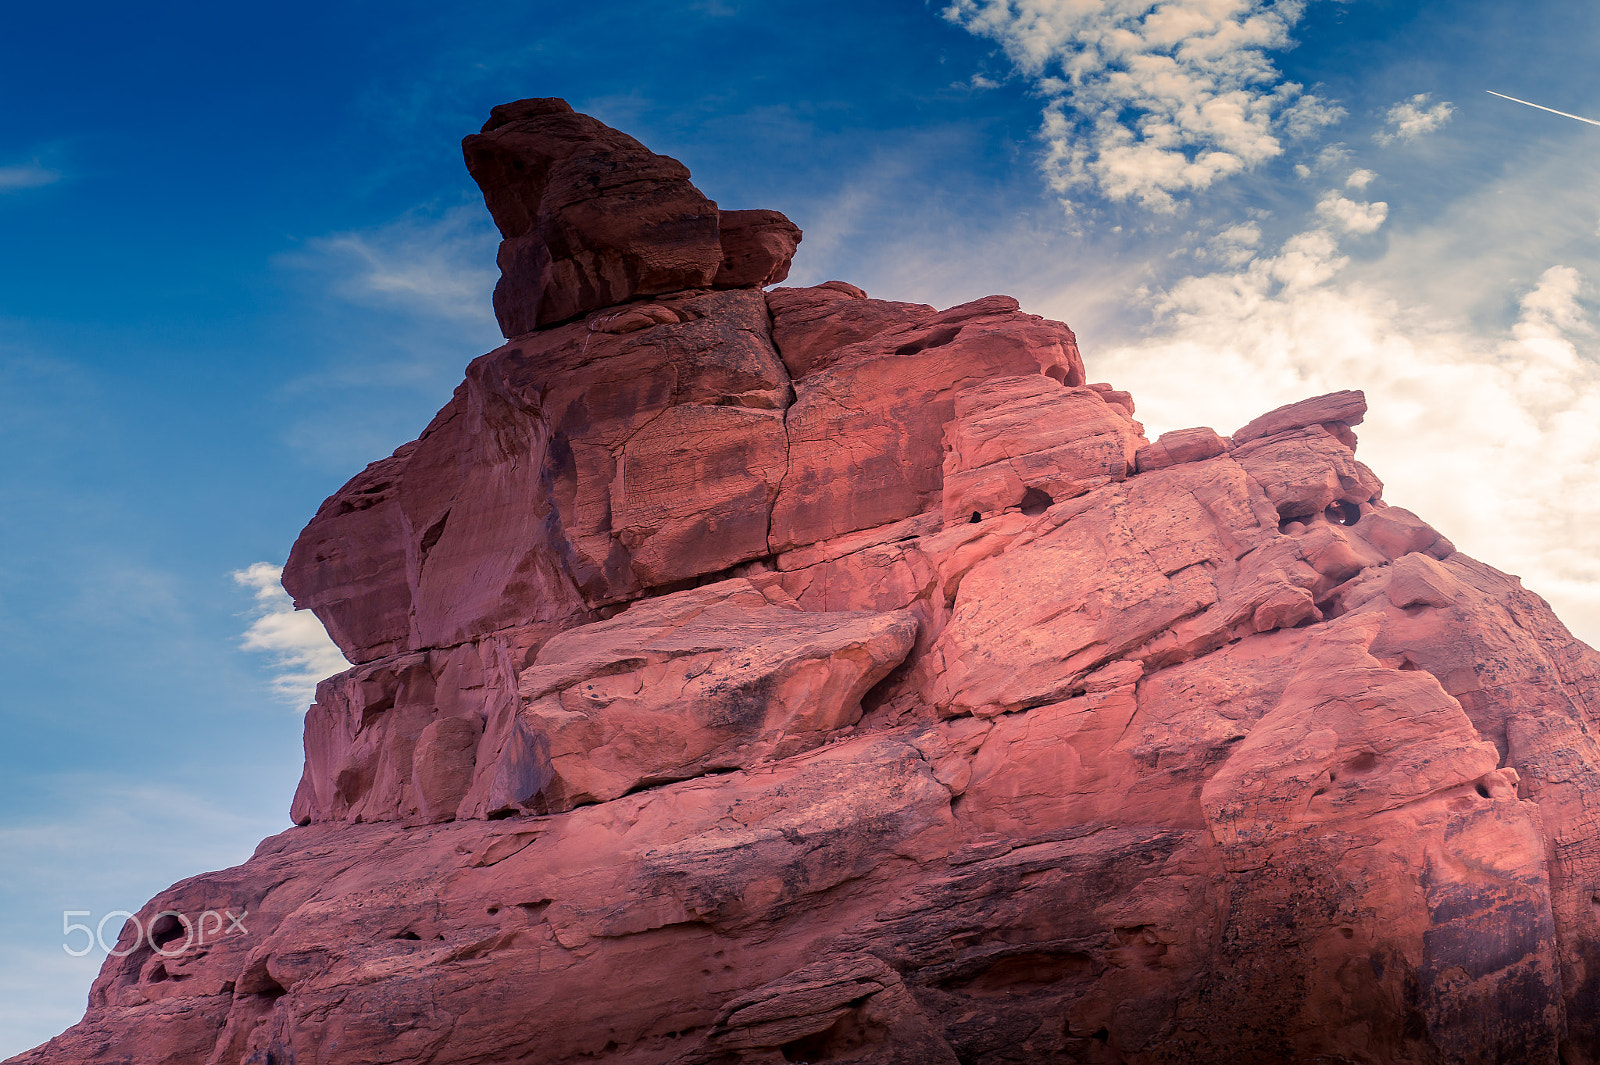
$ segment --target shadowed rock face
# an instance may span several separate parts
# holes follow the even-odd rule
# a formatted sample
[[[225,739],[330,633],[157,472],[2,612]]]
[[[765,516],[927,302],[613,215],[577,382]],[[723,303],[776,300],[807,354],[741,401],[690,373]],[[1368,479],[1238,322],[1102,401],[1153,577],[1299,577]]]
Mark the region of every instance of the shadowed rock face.
[[[636,140],[570,108],[563,99],[526,99],[495,107],[481,132],[463,139],[464,158],[503,237],[497,261],[503,273],[494,295],[494,307],[505,336],[513,337],[635,298],[693,289],[757,287],[783,281],[802,233],[776,210],[721,211],[691,183],[688,170],[676,160],[654,154]]]
[[[290,828],[240,867],[187,879],[150,901],[98,977],[83,1022],[14,1062],[466,1065],[1128,1062],[1582,1063],[1599,1061],[1600,660],[1514,579],[1462,555],[1417,516],[1383,502],[1381,482],[1353,454],[1366,400],[1352,391],[1286,405],[1228,436],[1197,427],[1146,440],[1128,394],[1087,380],[1072,332],[994,296],[948,310],[875,300],[846,283],[770,291],[799,233],[767,212],[715,213],[678,165],[552,100],[500,107],[467,154],[510,248],[497,303],[513,342],[482,357],[420,439],[369,467],[324,504],[295,545],[284,580],[358,665],[319,687]],[[160,913],[249,913],[249,920],[182,948]]]

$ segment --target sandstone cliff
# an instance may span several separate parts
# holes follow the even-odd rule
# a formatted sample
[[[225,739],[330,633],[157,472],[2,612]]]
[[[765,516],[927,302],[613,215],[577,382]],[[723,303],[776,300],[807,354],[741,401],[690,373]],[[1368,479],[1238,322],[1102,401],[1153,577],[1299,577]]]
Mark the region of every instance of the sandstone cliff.
[[[1128,394],[1088,381],[1072,332],[998,295],[946,310],[873,299],[847,283],[777,289],[801,234],[777,212],[721,212],[676,163],[552,99],[501,106],[464,152],[504,238],[495,305],[510,342],[481,358],[420,438],[366,469],[324,504],[295,545],[284,582],[357,664],[319,687],[289,831],[265,841],[246,865],[185,880],[148,903],[96,980],[83,1022],[15,1063],[722,1065],[769,1063],[1600,1062],[1600,660],[1514,579],[1462,555],[1417,516],[1382,502],[1380,480],[1354,456],[1363,395],[1342,392],[1279,408],[1226,437],[1200,427],[1146,440]],[[193,941],[176,915],[247,909],[249,930]]]

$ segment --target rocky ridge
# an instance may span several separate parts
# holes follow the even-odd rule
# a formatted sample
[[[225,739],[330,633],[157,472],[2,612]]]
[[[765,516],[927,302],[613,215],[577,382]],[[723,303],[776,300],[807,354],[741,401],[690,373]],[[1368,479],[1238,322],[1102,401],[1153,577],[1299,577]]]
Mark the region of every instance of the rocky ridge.
[[[504,238],[495,304],[509,343],[471,363],[463,384],[417,440],[364,470],[324,504],[295,545],[284,579],[356,665],[323,683],[306,719],[306,765],[286,830],[240,867],[184,880],[147,904],[95,981],[84,1021],[14,1064],[610,1063],[1515,1062],[1600,1062],[1599,659],[1514,579],[1464,556],[1414,514],[1383,502],[1380,480],[1354,456],[1365,398],[1348,391],[1285,406],[1226,436],[1198,427],[1146,440],[1128,394],[1088,380],[1072,332],[997,295],[949,309],[875,300],[848,283],[778,289],[801,234],[779,213],[720,211],[674,162],[552,99],[500,106],[463,150]],[[191,944],[173,917],[226,906],[250,912],[249,932]]]

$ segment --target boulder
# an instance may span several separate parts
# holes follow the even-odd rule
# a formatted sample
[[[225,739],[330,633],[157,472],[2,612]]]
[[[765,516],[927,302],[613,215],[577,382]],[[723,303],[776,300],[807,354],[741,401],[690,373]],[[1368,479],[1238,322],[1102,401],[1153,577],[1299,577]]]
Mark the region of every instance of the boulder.
[[[1025,513],[1041,513],[1053,504],[1130,475],[1134,456],[1141,438],[1120,408],[1107,404],[1100,392],[1085,388],[1069,388],[1049,376],[995,377],[964,389],[955,396],[954,417],[944,428],[943,513],[946,524],[978,520],[1015,506]]]
[[[588,116],[575,113],[563,99],[528,99],[495,107],[481,131],[462,140],[463,156],[503,237],[497,260],[503,274],[493,296],[496,315],[507,338],[640,297],[691,289],[758,286],[783,280],[801,231],[775,210],[723,212],[691,183],[689,171],[680,162],[651,152],[636,140]]]
[[[906,612],[807,612],[776,590],[764,594],[747,580],[737,579],[640,602],[615,618],[571,630],[548,641],[519,678],[517,722],[534,740],[547,767],[535,792],[498,799],[492,796],[493,760],[478,771],[473,797],[488,816],[520,805],[544,813],[617,798],[639,788],[747,766],[810,749],[860,719],[862,695],[904,659],[916,636],[917,620]],[[491,733],[506,728],[498,717],[490,721]]]

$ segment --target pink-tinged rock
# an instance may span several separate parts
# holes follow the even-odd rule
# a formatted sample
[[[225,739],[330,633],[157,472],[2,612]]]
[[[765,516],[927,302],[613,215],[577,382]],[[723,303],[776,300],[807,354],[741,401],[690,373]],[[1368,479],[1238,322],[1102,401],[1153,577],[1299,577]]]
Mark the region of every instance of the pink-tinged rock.
[[[762,287],[779,283],[787,277],[791,260],[802,238],[801,230],[778,211],[759,210],[719,211],[720,238],[724,259],[713,280],[714,288]]]
[[[1289,431],[1327,423],[1336,423],[1346,427],[1358,424],[1363,420],[1367,409],[1364,393],[1358,390],[1345,390],[1284,405],[1253,420],[1231,435],[1236,446]]]
[[[991,516],[1007,508],[1020,507],[1024,513],[1040,513],[1052,504],[1126,477],[1132,470],[1134,454],[1140,441],[1125,417],[1114,412],[1099,393],[1086,388],[1069,388],[1049,376],[995,377],[957,392],[953,420],[944,427],[943,513],[946,524]]]
[[[838,361],[796,383],[797,398],[786,417],[790,463],[772,513],[770,548],[781,551],[904,518],[942,505],[943,428],[954,416],[954,397],[963,387],[994,377],[1043,373],[1071,386],[1082,382],[1082,366],[1072,334],[1065,326],[1016,311],[1014,300],[991,297],[942,312],[911,329],[893,329],[836,353]]]
[[[485,752],[496,733],[528,735],[544,766],[528,776],[538,787],[522,794],[499,794],[494,779],[505,776],[494,753],[479,767],[467,806],[476,815],[493,815],[521,806],[543,813],[614,799],[639,787],[743,767],[809,749],[860,718],[862,695],[902,661],[915,639],[917,622],[909,613],[803,612],[785,595],[764,594],[749,582],[737,579],[640,602],[613,619],[577,628],[548,641],[519,679],[520,704],[513,714],[491,718]]]
[[[1262,884],[1246,906],[1251,917],[1300,912],[1300,942],[1341,978],[1307,985],[1307,1007],[1333,1022],[1297,1034],[1298,1060],[1317,1054],[1349,1055],[1371,1037],[1348,1011],[1351,998],[1381,999],[1401,990],[1388,965],[1371,966],[1370,957],[1408,957],[1415,967],[1415,992],[1429,1041],[1455,1061],[1554,1060],[1558,1036],[1550,1024],[1561,1012],[1560,968],[1539,807],[1517,799],[1518,771],[1496,768],[1500,755],[1478,733],[1461,707],[1428,673],[1387,667],[1367,652],[1386,620],[1375,613],[1341,619],[1312,641],[1279,701],[1206,784],[1201,803],[1229,868]],[[1340,908],[1319,918],[1289,900],[1289,892],[1317,892],[1339,884]],[[1245,989],[1254,990],[1274,966],[1256,961]],[[1515,1006],[1502,997],[1508,986],[1518,987]],[[1472,930],[1493,926],[1497,935],[1485,938]]]
[[[956,1065],[958,1058],[896,972],[869,952],[840,954],[809,965],[735,999],[721,1010],[708,1042],[722,1052],[760,1052],[763,1048],[787,1047],[826,1061],[876,1061],[886,1065]]]
[[[246,930],[165,959],[125,934],[125,956],[111,958],[92,992],[87,1017],[74,1031],[20,1060],[105,1065],[115,1062],[316,1060],[330,1051],[338,1062],[382,1055],[394,1061],[524,1060],[563,1065],[603,1055],[641,1062],[716,1051],[731,1042],[782,1057],[758,1025],[792,1014],[771,1036],[825,1032],[839,1014],[826,1005],[807,1015],[804,985],[826,965],[817,948],[902,894],[908,874],[954,847],[948,796],[910,745],[875,735],[792,757],[759,772],[739,772],[662,787],[553,818],[461,822],[406,830],[397,825],[312,826],[271,838],[244,866],[191,879],[158,896],[138,915],[144,924],[162,909],[191,915],[213,907],[244,913]],[[938,1030],[875,968],[860,985],[869,1002],[844,1001],[867,1033],[914,1032],[942,1043]],[[830,979],[855,983],[842,963]]]
[[[629,551],[632,582],[644,587],[660,586],[684,577],[723,570],[736,563],[767,553],[768,515],[787,465],[782,412],[715,406],[684,405],[669,409],[630,438],[616,453],[610,500],[611,540]]]
[[[1273,839],[1350,818],[1362,818],[1453,789],[1466,791],[1497,767],[1498,754],[1478,736],[1459,704],[1427,672],[1395,670],[1371,657],[1366,649],[1378,632],[1381,618],[1365,614],[1348,616],[1303,650],[1296,674],[1273,710],[1261,720],[1207,785],[1201,801],[1216,838],[1233,861],[1254,865],[1259,859],[1256,849]]]
[[[861,289],[843,282],[833,281],[809,288],[779,288],[766,293],[772,316],[772,339],[794,379],[804,378],[820,360],[828,359],[832,353],[872,338],[888,329],[913,325],[938,313],[932,306],[869,299]]]
[[[1086,387],[1098,393],[1107,405],[1117,410],[1126,418],[1131,420],[1135,412],[1135,403],[1131,394],[1125,391],[1115,389],[1111,384],[1102,382],[1089,383]]]
[[[1002,552],[978,562],[960,581],[950,623],[922,664],[925,697],[948,713],[980,712],[986,715],[1059,701],[1070,694],[1086,676],[1113,659],[1134,655],[1162,660],[1188,657],[1254,613],[1256,599],[1293,578],[1279,576],[1295,558],[1255,575],[1239,560],[1277,539],[1276,518],[1242,470],[1225,459],[1173,468],[1100,489],[1052,508],[1037,520],[1038,527]],[[1007,647],[1002,658],[989,649]],[[1232,580],[1241,571],[1251,579]]]
[[[493,299],[503,334],[515,338],[541,327],[640,297],[698,288],[755,286],[782,280],[800,237],[798,228],[774,211],[722,212],[691,183],[689,171],[678,161],[651,152],[636,140],[570,108],[563,100],[551,98],[525,100],[495,107],[481,132],[463,139],[463,156],[503,237],[497,258],[502,274]],[[720,229],[723,218],[730,224],[726,241]]]
[[[1210,428],[1200,427],[1170,431],[1162,434],[1155,442],[1139,448],[1136,457],[1136,467],[1139,472],[1147,472],[1183,463],[1201,461],[1221,455],[1228,450],[1229,443]]]
[[[1365,539],[1394,560],[1412,552],[1422,552],[1436,558],[1444,559],[1456,550],[1451,543],[1411,512],[1399,507],[1390,506],[1381,508],[1373,508],[1361,517],[1360,532]]]
[[[1136,686],[1144,671],[1137,662],[1120,661],[1086,678],[1084,695],[993,720],[970,760],[970,777],[964,782],[958,815],[978,832],[1025,836],[1080,824],[1114,820],[1127,802],[1126,784],[1133,775],[1131,759],[1112,750],[1128,729],[1137,709]],[[1176,824],[1182,819],[1180,790],[1168,808],[1157,812]]]
[[[558,514],[548,487],[551,442],[548,422],[529,415],[537,402],[502,385],[481,359],[469,372],[469,379],[418,440],[399,449],[391,459],[373,465],[325,502],[291,549],[283,581],[299,607],[313,609],[350,660],[360,663],[415,649],[455,645],[481,634],[528,623],[554,624],[583,614],[587,607],[561,557]]]
[[[446,821],[456,817],[472,779],[486,720],[516,706],[515,677],[554,630],[535,626],[505,630],[458,647],[410,653],[358,667],[322,682],[305,720],[305,768],[291,811],[295,824],[332,821]]]
[[[1320,514],[1335,518],[1328,508],[1340,503],[1355,507],[1345,517],[1356,518],[1361,507],[1381,495],[1382,485],[1343,442],[1318,424],[1238,445],[1228,455],[1243,467],[1263,489],[1284,522],[1307,519]]]
[[[768,552],[768,516],[786,467],[787,442],[781,410],[790,397],[786,371],[769,343],[765,303],[758,292],[725,292],[643,304],[531,335],[474,361],[464,384],[419,440],[363,473],[324,504],[291,551],[284,582],[300,606],[314,609],[347,655],[359,662],[420,648],[454,645],[505,628],[582,618],[591,606],[629,597],[638,590],[719,571]]]

